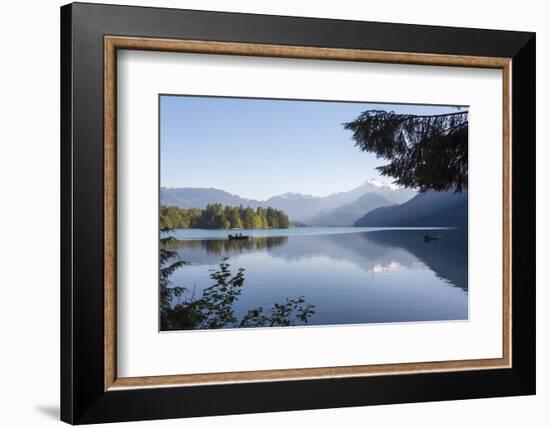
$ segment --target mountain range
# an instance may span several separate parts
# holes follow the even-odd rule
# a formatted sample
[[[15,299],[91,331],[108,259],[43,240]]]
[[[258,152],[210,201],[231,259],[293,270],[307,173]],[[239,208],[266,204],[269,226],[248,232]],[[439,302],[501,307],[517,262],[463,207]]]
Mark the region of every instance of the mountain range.
[[[275,196],[265,200],[259,200],[244,198],[219,189],[211,188],[172,188],[160,187],[160,204],[168,206],[176,206],[182,208],[205,208],[207,204],[216,203],[235,206],[240,205],[255,208],[259,206],[267,207],[269,206],[286,212],[291,220],[302,222],[309,225],[338,226],[351,226],[357,219],[370,210],[387,205],[400,204],[410,199],[417,193],[413,190],[393,187],[370,180],[349,191],[334,193],[324,197],[308,195],[297,193],[287,193]]]
[[[293,193],[277,195],[265,200],[247,199],[216,188],[161,188],[160,201],[162,205],[184,208],[203,208],[212,203],[236,206],[241,205],[255,208],[259,206],[276,208],[287,213],[292,221],[312,226],[339,226],[392,227],[467,226],[468,204],[468,192],[457,193],[453,191],[443,192],[427,191],[423,193],[417,193],[408,189],[397,188],[377,183],[371,180],[347,192],[339,192],[323,197]]]
[[[370,227],[427,227],[431,226],[452,227],[463,227],[468,225],[468,192],[455,193],[454,191],[440,192],[430,191],[418,194],[408,201],[402,204],[398,205],[382,207],[369,211],[356,221],[353,226]]]

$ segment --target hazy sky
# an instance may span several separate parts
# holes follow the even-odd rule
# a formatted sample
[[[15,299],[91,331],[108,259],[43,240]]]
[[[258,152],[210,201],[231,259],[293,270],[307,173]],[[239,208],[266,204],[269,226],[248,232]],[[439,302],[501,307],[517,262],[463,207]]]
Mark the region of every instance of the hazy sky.
[[[375,168],[386,163],[372,154],[362,152],[354,146],[350,131],[343,130],[342,123],[352,121],[363,111],[375,108],[400,113],[433,114],[457,111],[455,107],[313,101],[296,101],[211,97],[163,96],[160,101],[160,125],[161,187],[215,187],[246,198],[265,199],[278,194],[293,192],[323,196],[336,192],[351,190],[371,178],[390,184],[391,178],[379,176]]]

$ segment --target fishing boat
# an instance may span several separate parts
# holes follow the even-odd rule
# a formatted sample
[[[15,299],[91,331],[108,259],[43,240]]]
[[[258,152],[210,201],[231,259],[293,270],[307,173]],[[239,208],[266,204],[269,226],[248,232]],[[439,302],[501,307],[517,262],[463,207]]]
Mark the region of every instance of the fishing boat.
[[[229,234],[228,237],[229,240],[248,240],[249,238],[249,236],[247,235],[237,234],[231,235],[233,234]]]
[[[424,235],[424,240],[425,242],[438,241],[442,239],[442,236],[440,235]]]

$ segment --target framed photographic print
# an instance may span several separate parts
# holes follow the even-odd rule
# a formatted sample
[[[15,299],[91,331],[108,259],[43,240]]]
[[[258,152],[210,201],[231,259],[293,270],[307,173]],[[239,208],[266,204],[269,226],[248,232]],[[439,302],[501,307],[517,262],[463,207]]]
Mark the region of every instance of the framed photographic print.
[[[531,33],[75,3],[61,8],[62,241],[61,346],[62,420],[75,424],[535,394],[535,35]]]

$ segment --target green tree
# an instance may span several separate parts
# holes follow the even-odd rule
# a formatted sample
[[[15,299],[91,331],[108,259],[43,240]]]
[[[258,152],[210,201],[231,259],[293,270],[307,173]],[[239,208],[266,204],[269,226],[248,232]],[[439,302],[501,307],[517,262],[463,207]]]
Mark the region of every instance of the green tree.
[[[460,192],[468,187],[468,111],[461,111],[447,114],[429,115],[419,115],[399,114],[378,110],[369,110],[362,113],[353,121],[344,124],[344,128],[353,132],[353,139],[357,147],[362,151],[375,153],[379,157],[388,161],[388,164],[377,168],[382,175],[395,178],[395,183],[402,186],[417,189],[422,192],[428,190],[443,191],[452,190]]]
[[[247,229],[253,229],[254,227],[254,220],[255,214],[254,210],[250,207],[248,207],[244,209],[243,216],[243,220],[244,228]]]
[[[231,227],[233,228],[237,228],[242,229],[243,227],[243,223],[241,218],[240,211],[238,207],[233,207],[230,212],[230,216],[229,218]]]
[[[269,227],[266,216],[266,212],[264,207],[258,206],[256,211],[256,215],[260,218],[261,223],[261,227],[259,228],[267,228]]]
[[[253,214],[252,221],[252,228],[255,229],[262,229],[263,227],[263,222],[261,217],[256,214]]]
[[[289,220],[288,215],[281,211],[277,211],[277,219],[278,227],[281,228],[289,228],[290,224]]]
[[[273,228],[278,228],[278,220],[276,210],[271,207],[268,207],[266,211],[266,217],[268,225],[268,227]]]

